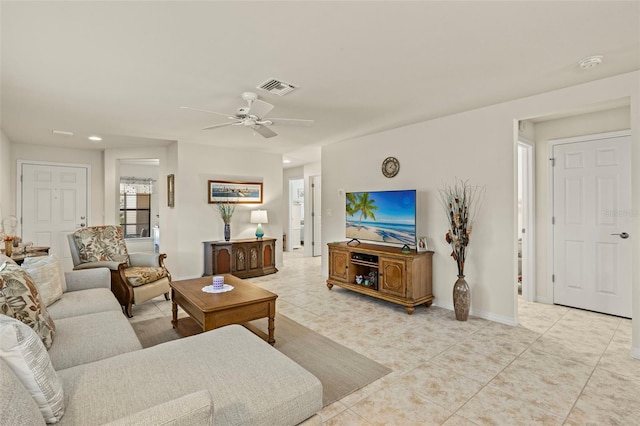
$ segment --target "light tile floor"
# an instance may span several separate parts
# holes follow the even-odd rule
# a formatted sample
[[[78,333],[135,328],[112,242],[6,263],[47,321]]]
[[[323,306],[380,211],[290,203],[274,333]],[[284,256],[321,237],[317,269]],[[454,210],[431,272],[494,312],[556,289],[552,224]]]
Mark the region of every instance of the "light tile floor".
[[[640,360],[631,359],[631,320],[564,307],[519,301],[520,326],[512,327],[473,317],[466,322],[457,322],[452,311],[436,307],[418,307],[412,316],[406,315],[404,308],[339,288],[327,289],[320,264],[320,258],[304,258],[300,252],[284,253],[284,265],[277,274],[251,279],[253,283],[278,293],[277,310],[294,320],[392,369],[392,373],[324,408],[320,413],[325,425],[484,425],[555,424],[580,425],[640,425]],[[161,297],[135,307],[133,321],[171,315],[171,304]]]

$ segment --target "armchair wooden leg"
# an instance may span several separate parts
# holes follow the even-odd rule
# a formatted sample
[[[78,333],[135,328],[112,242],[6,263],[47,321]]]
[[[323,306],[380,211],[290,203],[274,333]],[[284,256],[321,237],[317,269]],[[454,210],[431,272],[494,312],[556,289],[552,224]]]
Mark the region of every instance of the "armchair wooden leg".
[[[165,295],[164,296],[167,301],[171,300],[170,299],[170,293],[168,292],[163,294]]]
[[[132,312],[132,304],[130,303],[127,305],[123,306],[123,310],[125,314],[128,318],[132,318],[133,317]]]

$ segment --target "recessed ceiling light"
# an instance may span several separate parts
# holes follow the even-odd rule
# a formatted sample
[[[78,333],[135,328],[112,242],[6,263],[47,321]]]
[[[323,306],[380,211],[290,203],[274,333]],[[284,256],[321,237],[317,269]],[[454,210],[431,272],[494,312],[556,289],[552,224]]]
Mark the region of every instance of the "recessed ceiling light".
[[[583,59],[578,62],[578,65],[583,69],[590,69],[595,67],[599,65],[603,62],[603,56],[599,55],[595,55]]]
[[[93,142],[98,142],[102,141],[102,138],[98,136],[92,136],[88,137],[89,140]]]
[[[291,163],[291,160],[285,159],[284,158],[283,163]]]
[[[73,132],[67,131],[55,130],[56,129],[52,130],[53,135],[54,134],[68,136],[72,136],[74,135]]]

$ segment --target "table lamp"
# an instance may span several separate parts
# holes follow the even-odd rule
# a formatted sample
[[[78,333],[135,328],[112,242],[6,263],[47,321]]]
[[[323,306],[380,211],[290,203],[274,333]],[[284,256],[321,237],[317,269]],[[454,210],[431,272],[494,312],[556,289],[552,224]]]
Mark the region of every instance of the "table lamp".
[[[263,223],[268,223],[268,218],[266,210],[255,210],[251,212],[251,223],[258,224],[255,234],[257,239],[262,239],[264,232],[262,226]]]

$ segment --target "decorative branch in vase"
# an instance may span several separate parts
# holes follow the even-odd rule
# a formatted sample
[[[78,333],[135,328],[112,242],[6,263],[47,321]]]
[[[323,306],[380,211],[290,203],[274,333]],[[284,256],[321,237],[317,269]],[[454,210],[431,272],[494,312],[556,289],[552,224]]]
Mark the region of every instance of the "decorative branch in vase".
[[[468,247],[475,217],[484,200],[486,190],[486,186],[471,185],[468,180],[456,179],[453,185],[445,185],[439,189],[439,199],[445,211],[449,228],[444,238],[452,249],[451,256],[456,262],[458,273],[458,279],[454,285],[453,293],[454,311],[458,320],[464,321],[468,319],[470,303],[470,289],[465,279],[464,270]]]
[[[225,241],[230,241],[230,222],[233,214],[235,210],[237,204],[236,202],[232,202],[227,199],[226,201],[218,203],[218,207],[219,213],[224,223],[224,237]]]

